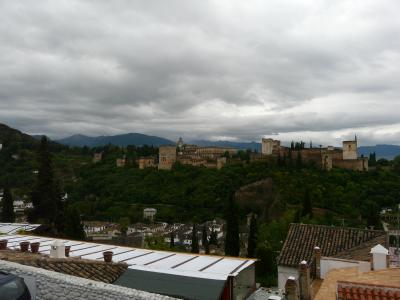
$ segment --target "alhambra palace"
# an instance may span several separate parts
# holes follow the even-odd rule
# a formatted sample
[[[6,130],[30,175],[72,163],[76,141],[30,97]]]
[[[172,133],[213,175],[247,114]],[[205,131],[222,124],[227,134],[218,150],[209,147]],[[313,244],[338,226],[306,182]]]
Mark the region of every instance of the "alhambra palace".
[[[357,144],[356,136],[354,140],[342,142],[342,148],[330,146],[325,148],[321,147],[315,148],[311,146],[307,149],[303,143],[293,145],[289,147],[282,146],[280,141],[268,138],[262,138],[262,148],[261,153],[250,153],[250,161],[286,160],[286,159],[312,163],[324,170],[328,171],[335,167],[360,171],[368,171],[368,157],[358,157]],[[240,159],[234,157],[240,150],[235,148],[210,146],[204,147],[196,145],[185,144],[181,137],[176,145],[170,145],[160,146],[158,160],[154,157],[141,157],[138,162],[140,169],[151,167],[157,167],[161,170],[171,170],[175,163],[196,166],[201,166],[219,169],[228,164],[241,163]]]

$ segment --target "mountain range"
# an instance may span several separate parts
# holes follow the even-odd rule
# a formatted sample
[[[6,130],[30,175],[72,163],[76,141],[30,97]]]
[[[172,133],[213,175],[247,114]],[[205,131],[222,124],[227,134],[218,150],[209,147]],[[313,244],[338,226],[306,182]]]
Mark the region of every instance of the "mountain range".
[[[146,145],[152,145],[157,147],[161,145],[172,144],[176,143],[164,138],[137,133],[127,133],[129,134],[124,134],[109,136],[102,136],[92,137],[79,134],[74,135],[63,139],[55,140],[59,143],[70,146],[74,146],[81,147],[86,146],[90,147],[103,146],[109,144],[120,146],[124,146],[133,145],[137,146]]]

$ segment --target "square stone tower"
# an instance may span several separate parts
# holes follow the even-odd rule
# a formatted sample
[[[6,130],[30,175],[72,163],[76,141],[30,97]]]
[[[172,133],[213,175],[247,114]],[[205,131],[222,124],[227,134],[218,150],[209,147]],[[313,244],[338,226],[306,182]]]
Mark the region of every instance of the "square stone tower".
[[[343,160],[355,160],[358,158],[357,145],[357,140],[353,140],[355,141],[343,141]]]
[[[174,163],[176,162],[177,158],[177,147],[175,146],[160,146],[159,149],[159,160],[158,169],[167,170],[171,170]]]
[[[264,155],[272,155],[274,151],[280,150],[279,149],[280,145],[280,141],[271,139],[272,138],[262,138],[262,149],[261,153]]]

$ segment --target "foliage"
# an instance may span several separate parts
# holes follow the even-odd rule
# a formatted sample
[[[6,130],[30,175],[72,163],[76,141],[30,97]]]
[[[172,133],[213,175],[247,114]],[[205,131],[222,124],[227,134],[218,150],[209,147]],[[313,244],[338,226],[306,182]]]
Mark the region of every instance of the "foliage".
[[[302,212],[302,216],[308,216],[309,218],[313,218],[312,203],[309,190],[310,189],[306,188],[305,193],[305,195],[303,199]]]
[[[228,199],[226,219],[226,226],[225,249],[225,255],[232,256],[238,256],[240,251],[239,228],[239,217],[233,195],[230,195]]]
[[[211,233],[210,232],[209,242],[209,246],[211,245],[218,246],[218,242],[217,233],[214,228],[213,226]]]
[[[172,232],[170,234],[170,248],[173,249],[175,248],[175,234],[176,233]]]
[[[147,236],[145,239],[145,244],[147,248],[155,250],[170,250],[170,249],[169,245],[165,243],[163,237],[158,235],[153,235],[155,236]],[[175,251],[177,250],[175,249],[174,249]]]
[[[8,186],[5,186],[3,192],[3,198],[1,202],[2,207],[1,216],[1,221],[4,222],[9,222],[11,223],[15,221],[15,215],[14,210],[13,199],[12,194]]]
[[[202,234],[202,245],[204,249],[206,254],[209,254],[209,243],[207,231],[205,224],[203,227]]]
[[[257,224],[257,220],[255,214],[252,214],[252,215],[249,228],[248,245],[247,248],[247,257],[252,258],[255,256],[256,249],[257,245],[258,232]]]
[[[72,207],[67,207],[66,212],[65,210],[64,231],[64,236],[71,239],[80,240],[84,240],[85,238],[85,234],[82,221],[80,215],[79,211],[76,208]]]
[[[32,192],[31,197],[34,208],[29,218],[31,222],[37,222],[40,220],[46,224],[54,226],[60,222],[60,214],[62,211],[61,195],[57,183],[54,179],[54,176],[52,160],[47,138],[43,137],[41,140],[40,146],[38,151],[39,167],[37,180]]]
[[[199,243],[198,238],[197,225],[195,224],[193,224],[192,231],[191,249],[191,252],[194,253],[199,253]]]

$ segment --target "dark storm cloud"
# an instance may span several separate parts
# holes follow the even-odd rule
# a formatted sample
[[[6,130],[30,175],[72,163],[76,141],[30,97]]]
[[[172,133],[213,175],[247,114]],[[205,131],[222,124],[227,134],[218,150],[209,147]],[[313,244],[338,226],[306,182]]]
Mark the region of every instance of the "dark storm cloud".
[[[119,1],[0,1],[0,121],[32,133],[43,133],[56,137],[77,133],[97,135],[127,132],[139,132],[163,135],[170,138],[225,138],[250,140],[277,133],[284,140],[304,135],[334,143],[358,131],[368,142],[381,141],[395,142],[400,128],[399,78],[400,40],[396,38],[400,32],[400,21],[396,14],[400,6],[397,1],[340,1],[204,1]]]

